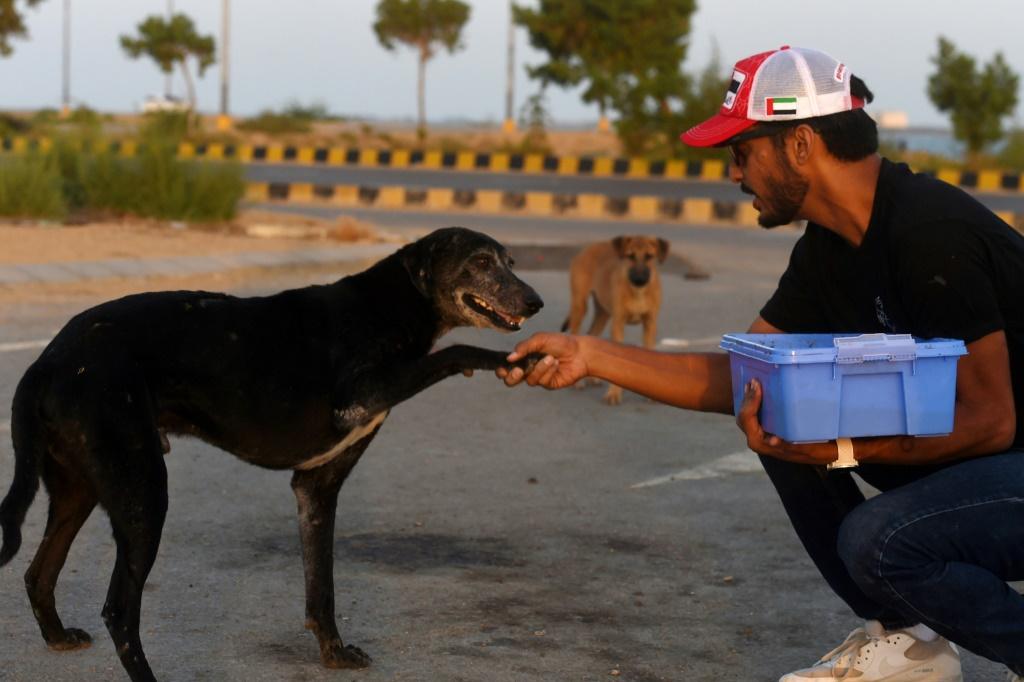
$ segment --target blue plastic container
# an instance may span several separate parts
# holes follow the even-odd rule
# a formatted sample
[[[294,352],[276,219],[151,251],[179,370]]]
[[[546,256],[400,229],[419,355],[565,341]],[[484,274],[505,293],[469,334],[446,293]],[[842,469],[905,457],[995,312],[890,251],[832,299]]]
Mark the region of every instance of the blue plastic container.
[[[726,334],[719,345],[730,354],[734,412],[739,412],[745,384],[756,377],[763,387],[763,400],[759,416],[764,430],[790,442],[819,442],[844,437],[899,435],[946,435],[953,429],[957,359],[967,352],[962,341],[944,339],[920,340],[908,335],[864,334]]]

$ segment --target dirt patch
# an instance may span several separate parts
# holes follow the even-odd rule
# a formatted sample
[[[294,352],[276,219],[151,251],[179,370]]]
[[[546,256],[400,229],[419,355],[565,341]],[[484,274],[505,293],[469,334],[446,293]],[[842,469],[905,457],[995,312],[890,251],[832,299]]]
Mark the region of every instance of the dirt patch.
[[[173,257],[203,255],[219,255],[247,252],[276,252],[308,248],[310,240],[352,243],[395,241],[394,237],[370,224],[346,218],[331,221],[282,213],[252,211],[240,213],[238,219],[228,224],[200,225],[161,221],[113,220],[77,225],[46,223],[0,224],[0,265]]]
[[[307,250],[318,243],[334,246],[343,243],[397,242],[401,239],[370,224],[344,217],[332,221],[283,213],[245,211],[229,224],[198,225],[170,222],[135,220],[109,220],[76,225],[34,222],[0,224],[0,265],[84,262],[124,259],[131,260]],[[180,289],[228,290],[242,285],[253,278],[259,268],[241,268],[221,272],[175,276],[98,279],[64,283],[32,283],[0,288],[0,306],[107,299],[144,291]],[[336,263],[319,266],[304,265],[298,268],[304,272],[324,271],[343,275],[363,269],[370,263],[352,263],[340,268]],[[286,267],[280,274],[289,275]]]

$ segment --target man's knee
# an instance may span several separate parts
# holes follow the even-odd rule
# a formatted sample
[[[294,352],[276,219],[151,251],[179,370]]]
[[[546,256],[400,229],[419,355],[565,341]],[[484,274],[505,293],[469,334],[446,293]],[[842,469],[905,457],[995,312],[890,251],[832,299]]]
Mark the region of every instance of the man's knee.
[[[837,551],[851,577],[861,589],[870,594],[876,593],[884,580],[882,562],[887,543],[892,542],[895,532],[889,519],[872,505],[868,500],[850,512],[844,519],[840,527],[837,540]]]

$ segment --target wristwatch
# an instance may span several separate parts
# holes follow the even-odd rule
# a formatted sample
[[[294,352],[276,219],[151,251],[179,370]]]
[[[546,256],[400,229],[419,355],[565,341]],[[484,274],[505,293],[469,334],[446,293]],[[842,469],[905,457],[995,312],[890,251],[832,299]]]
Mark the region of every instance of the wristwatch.
[[[835,461],[827,465],[827,470],[854,468],[858,466],[858,461],[855,459],[852,441],[850,438],[837,438],[836,442],[838,450],[838,456]]]

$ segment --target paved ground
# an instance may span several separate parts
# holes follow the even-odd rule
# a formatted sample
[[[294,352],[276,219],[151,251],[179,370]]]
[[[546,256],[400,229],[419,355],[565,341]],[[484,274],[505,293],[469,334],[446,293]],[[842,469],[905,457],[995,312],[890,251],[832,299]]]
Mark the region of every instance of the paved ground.
[[[159,558],[147,586],[143,609],[143,642],[161,680],[604,680],[767,681],[815,659],[858,624],[823,585],[797,542],[764,475],[728,417],[684,413],[629,394],[618,409],[602,405],[600,388],[552,393],[529,388],[506,389],[488,374],[445,381],[397,408],[342,491],[336,545],[337,598],[343,636],[375,656],[374,667],[357,673],[321,670],[313,637],[303,630],[302,569],[288,475],[254,468],[196,441],[176,440],[168,458],[171,504]],[[46,507],[42,492],[29,513],[22,552],[0,572],[0,678],[7,680],[124,680],[99,614],[115,552],[105,516],[95,511],[75,543],[56,593],[64,621],[94,634],[92,649],[60,655],[44,649],[19,579],[40,539]],[[709,350],[720,333],[745,329],[784,266],[794,233],[674,230],[672,247],[712,273],[705,281],[668,276],[661,334]],[[61,299],[0,310],[0,486],[10,481],[9,406],[14,384],[43,341],[87,301]],[[566,275],[533,249],[524,274],[548,302],[528,331],[557,328],[567,308]],[[261,293],[326,278],[324,271],[264,270],[231,286],[239,294]],[[557,224],[501,222],[496,233],[559,238]],[[1000,667],[970,655],[964,660],[968,681],[1002,680]],[[518,337],[463,331],[449,338],[508,349]]]

